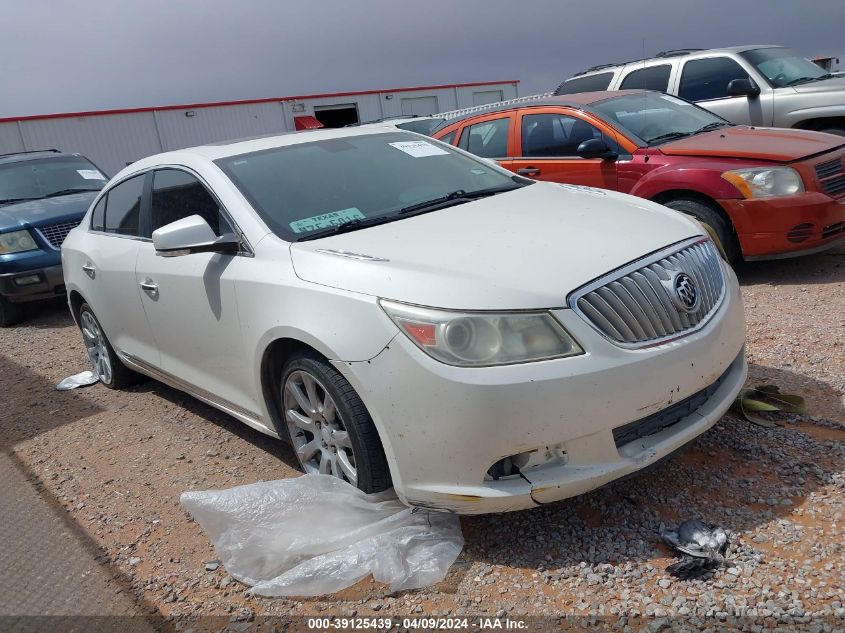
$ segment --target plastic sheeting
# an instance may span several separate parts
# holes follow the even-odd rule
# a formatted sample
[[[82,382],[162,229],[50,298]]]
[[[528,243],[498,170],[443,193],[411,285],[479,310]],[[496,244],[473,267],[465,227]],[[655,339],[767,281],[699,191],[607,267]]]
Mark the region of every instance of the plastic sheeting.
[[[224,490],[188,492],[181,494],[181,503],[211,537],[218,555],[230,575],[252,587],[253,593],[265,596],[316,596],[336,592],[372,574],[375,580],[388,584],[392,592],[423,587],[443,580],[464,545],[458,516],[411,509],[401,503],[392,491],[368,495],[342,480],[328,475],[308,474],[298,478],[257,483]]]
[[[91,371],[83,371],[83,372],[70,376],[62,380],[56,387],[57,390],[68,390],[75,389],[81,386],[86,386],[97,383],[99,380],[98,376]]]

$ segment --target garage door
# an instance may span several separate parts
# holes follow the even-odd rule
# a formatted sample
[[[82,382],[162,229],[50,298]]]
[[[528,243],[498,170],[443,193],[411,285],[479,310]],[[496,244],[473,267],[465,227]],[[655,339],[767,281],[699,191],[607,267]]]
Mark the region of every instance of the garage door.
[[[473,93],[473,105],[476,106],[503,101],[503,92],[500,90],[492,90],[490,91],[479,91]]]
[[[411,115],[426,116],[438,112],[438,104],[436,96],[427,96],[423,97],[410,97],[401,99],[401,107],[403,115]]]

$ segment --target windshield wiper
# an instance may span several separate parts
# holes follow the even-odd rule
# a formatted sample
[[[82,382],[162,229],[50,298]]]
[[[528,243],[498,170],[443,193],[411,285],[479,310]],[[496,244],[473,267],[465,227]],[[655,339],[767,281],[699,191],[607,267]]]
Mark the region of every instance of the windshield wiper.
[[[301,242],[328,236],[335,235],[390,222],[399,219],[395,216],[381,216],[370,218],[359,218],[348,220],[339,224],[321,229],[299,238],[294,241]]]
[[[697,134],[714,130],[729,125],[728,123],[720,121],[714,121],[696,130],[693,134]]]
[[[99,188],[69,188],[53,192],[44,196],[44,198],[49,198],[78,193],[85,192],[99,191]]]
[[[443,196],[401,208],[396,214],[404,215],[432,210],[436,210],[452,204],[456,204],[513,190],[526,186],[525,184],[519,184],[517,185],[507,185],[478,190],[470,192],[463,190],[457,190]]]
[[[34,200],[39,199],[36,197],[23,197],[19,198],[0,199],[0,205],[20,202]]]
[[[694,133],[674,131],[664,134],[663,134],[648,140],[648,144],[651,145],[657,142],[670,140],[677,139],[689,136]]]

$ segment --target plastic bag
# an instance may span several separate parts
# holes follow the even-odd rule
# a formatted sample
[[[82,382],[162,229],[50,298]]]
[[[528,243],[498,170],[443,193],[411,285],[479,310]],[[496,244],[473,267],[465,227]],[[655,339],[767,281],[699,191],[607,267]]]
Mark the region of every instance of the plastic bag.
[[[91,371],[83,371],[83,372],[70,376],[62,380],[56,387],[57,390],[70,390],[82,386],[86,386],[97,383],[99,380],[98,376]]]
[[[265,596],[316,596],[336,592],[372,574],[375,580],[389,584],[392,592],[423,587],[443,580],[464,544],[458,516],[411,509],[401,503],[392,491],[368,495],[342,480],[328,475],[308,474],[298,478],[256,483],[225,490],[186,492],[181,495],[181,503],[210,536],[221,561],[233,577],[251,586],[251,592]]]

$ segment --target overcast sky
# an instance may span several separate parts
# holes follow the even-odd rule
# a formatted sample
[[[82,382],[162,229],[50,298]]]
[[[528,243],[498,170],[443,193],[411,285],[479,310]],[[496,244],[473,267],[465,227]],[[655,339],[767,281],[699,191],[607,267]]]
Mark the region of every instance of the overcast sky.
[[[842,55],[845,67],[845,0],[609,0],[590,2],[563,0],[422,0],[315,0],[294,2],[273,0],[0,0],[0,117],[130,107],[134,107],[493,80],[521,79],[520,95],[553,89],[563,78],[594,64],[637,58],[670,48],[719,46],[751,43],[784,44],[809,57],[821,54]]]

